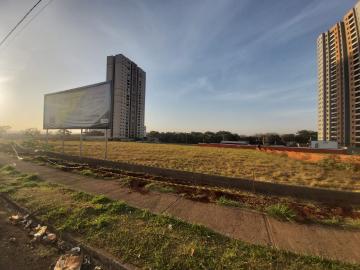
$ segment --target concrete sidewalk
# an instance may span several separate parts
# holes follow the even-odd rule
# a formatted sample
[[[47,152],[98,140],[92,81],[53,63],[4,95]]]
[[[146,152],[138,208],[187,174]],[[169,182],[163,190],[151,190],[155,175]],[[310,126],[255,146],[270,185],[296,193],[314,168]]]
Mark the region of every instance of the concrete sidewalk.
[[[275,248],[291,251],[299,254],[312,255],[349,262],[360,263],[360,231],[349,231],[313,225],[303,225],[287,222],[282,222],[260,213],[248,210],[221,206],[214,204],[194,202],[173,194],[143,193],[136,192],[120,186],[118,180],[107,180],[95,179],[19,160],[0,152],[0,165],[15,163],[18,171],[29,173],[37,173],[42,179],[64,185],[80,191],[96,194],[102,194],[114,200],[122,200],[134,207],[146,209],[154,213],[165,213],[191,223],[201,224],[215,231],[233,238],[254,244],[271,246]]]

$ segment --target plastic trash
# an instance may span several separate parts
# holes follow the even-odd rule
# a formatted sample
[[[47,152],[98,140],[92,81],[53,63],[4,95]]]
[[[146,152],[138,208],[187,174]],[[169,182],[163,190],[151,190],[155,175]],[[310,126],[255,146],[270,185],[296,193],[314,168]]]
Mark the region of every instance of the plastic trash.
[[[81,268],[82,263],[83,259],[83,256],[81,255],[66,254],[61,256],[56,263],[54,270],[80,270]]]
[[[56,235],[52,233],[48,233],[47,235],[43,236],[43,240],[48,243],[53,243],[57,240],[57,236]]]
[[[9,217],[9,219],[12,224],[17,224],[20,220],[21,222],[22,216],[18,214],[17,214],[15,215],[13,215]]]
[[[40,229],[39,227],[37,231],[36,229],[36,233],[34,235],[35,239],[36,238],[42,237],[46,232],[47,228],[47,226],[41,226]]]
[[[81,251],[80,247],[74,247],[69,251],[74,254],[75,253],[80,253]]]

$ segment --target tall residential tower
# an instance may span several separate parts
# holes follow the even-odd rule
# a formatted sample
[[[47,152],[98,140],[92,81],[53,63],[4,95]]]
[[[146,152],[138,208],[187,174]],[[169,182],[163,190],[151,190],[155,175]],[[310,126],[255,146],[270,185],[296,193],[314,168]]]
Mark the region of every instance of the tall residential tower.
[[[336,141],[341,145],[352,146],[360,146],[360,73],[359,50],[360,5],[359,1],[344,17],[343,21],[339,22],[326,32],[321,34],[318,38],[317,42],[318,72],[318,136],[319,140]]]
[[[107,72],[106,76],[108,81],[113,80],[113,90],[114,88],[112,127],[110,137],[122,139],[128,139],[143,138],[145,135],[144,116],[145,110],[145,96],[146,74],[144,71],[133,62],[120,53],[119,55],[107,57]]]

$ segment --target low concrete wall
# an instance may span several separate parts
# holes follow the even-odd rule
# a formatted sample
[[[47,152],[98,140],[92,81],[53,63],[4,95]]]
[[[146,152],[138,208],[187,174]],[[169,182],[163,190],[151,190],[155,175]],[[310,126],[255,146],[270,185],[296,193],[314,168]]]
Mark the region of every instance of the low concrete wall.
[[[75,156],[51,152],[37,152],[37,154],[42,154],[51,157],[78,163],[86,163],[92,166],[97,166],[120,169],[126,171],[141,173],[170,178],[174,181],[181,183],[191,183],[197,185],[204,185],[249,191],[268,195],[285,196],[289,196],[302,199],[323,202],[330,204],[355,205],[360,205],[360,193],[346,191],[342,191],[293,185],[282,184],[245,179],[220,176],[189,172],[170,169],[152,167],[122,162],[113,161]],[[18,149],[19,153],[30,151],[23,149]]]

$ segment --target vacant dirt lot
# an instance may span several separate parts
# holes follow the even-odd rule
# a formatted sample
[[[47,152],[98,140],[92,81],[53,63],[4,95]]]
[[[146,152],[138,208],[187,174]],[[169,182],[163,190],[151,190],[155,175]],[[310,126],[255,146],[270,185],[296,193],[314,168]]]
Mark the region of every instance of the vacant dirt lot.
[[[330,158],[334,158],[339,161],[342,162],[347,163],[360,164],[360,156],[356,155],[351,155],[339,154],[333,155],[329,154],[317,153],[305,153],[289,151],[270,150],[266,150],[266,152],[271,153],[281,154],[285,154],[290,158],[296,159],[297,160],[301,160],[309,162],[316,162],[314,163]]]
[[[304,157],[297,160],[293,158],[289,158],[286,153],[267,153],[262,151],[242,149],[214,148],[190,146],[159,144],[136,143],[130,142],[109,142],[108,149],[108,158],[114,160],[157,167],[169,168],[187,171],[252,179],[293,184],[360,191],[360,173],[359,164],[348,161],[343,161],[339,158],[332,155],[325,155],[323,159],[309,162]],[[88,142],[84,141],[83,150],[84,156],[99,158],[104,158],[104,143],[99,141],[95,142]],[[79,141],[65,141],[65,153],[79,155]],[[61,151],[61,142],[50,142],[55,151]]]

